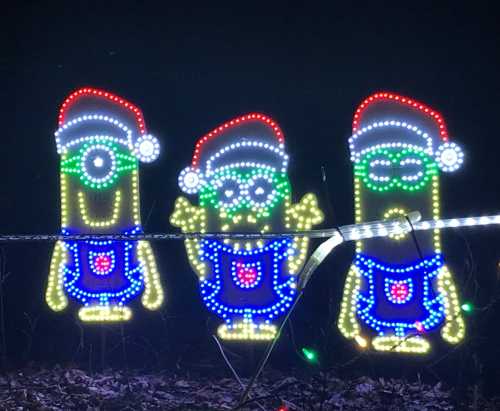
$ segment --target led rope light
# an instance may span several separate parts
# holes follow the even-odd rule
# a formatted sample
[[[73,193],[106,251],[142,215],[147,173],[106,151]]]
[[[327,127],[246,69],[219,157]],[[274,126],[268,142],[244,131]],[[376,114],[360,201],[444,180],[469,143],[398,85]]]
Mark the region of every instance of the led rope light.
[[[273,239],[285,236],[292,238],[298,238],[306,236],[310,238],[331,238],[341,231],[345,237],[346,241],[356,241],[362,239],[385,237],[391,234],[407,233],[412,231],[405,219],[400,219],[388,221],[376,221],[364,224],[357,224],[327,229],[295,231],[271,232],[267,233],[243,232],[202,232],[193,231],[182,233],[129,234],[125,233],[114,234],[16,234],[0,235],[0,242],[6,242],[47,241],[51,242],[65,240],[72,240],[79,241],[93,239],[112,241],[137,241],[141,240],[150,241],[163,241],[201,239],[227,239],[232,238],[252,240]],[[415,231],[422,231],[435,230],[437,226],[441,227],[438,231],[449,228],[476,227],[495,225],[500,225],[500,215],[481,216],[434,220],[419,222]],[[416,220],[411,220],[414,225]],[[410,216],[416,213],[410,212]]]

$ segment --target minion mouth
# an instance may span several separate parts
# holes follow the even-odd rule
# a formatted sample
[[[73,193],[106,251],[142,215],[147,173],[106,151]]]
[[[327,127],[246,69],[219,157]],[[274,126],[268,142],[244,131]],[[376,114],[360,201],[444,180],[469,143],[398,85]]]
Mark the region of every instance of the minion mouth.
[[[408,211],[403,208],[399,207],[394,207],[385,211],[383,215],[383,220],[387,220],[399,217],[403,217],[407,215]],[[394,240],[401,240],[406,237],[407,233],[404,233],[400,234],[390,234],[389,237],[390,238]]]
[[[78,206],[81,217],[85,225],[92,227],[108,227],[112,226],[116,224],[120,216],[121,200],[121,191],[117,190],[114,194],[113,206],[112,207],[111,216],[106,218],[100,218],[102,219],[95,218],[90,215],[89,208],[86,201],[85,194],[81,191],[78,192]]]
[[[251,215],[244,217],[242,215],[234,216],[231,221],[221,225],[221,230],[224,232],[241,232],[246,231],[250,233],[265,233],[270,231],[270,225],[265,223],[260,225],[257,224],[257,220]],[[232,239],[224,239],[224,243],[232,246],[236,250],[250,250],[264,247],[267,241],[263,239],[249,239],[245,241]],[[249,225],[253,228],[254,229],[249,229]]]

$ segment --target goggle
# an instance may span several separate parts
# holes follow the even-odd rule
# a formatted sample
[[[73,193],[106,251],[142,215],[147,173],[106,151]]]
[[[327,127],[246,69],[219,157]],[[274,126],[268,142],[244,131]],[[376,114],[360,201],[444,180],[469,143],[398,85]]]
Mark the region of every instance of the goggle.
[[[265,216],[269,216],[271,211],[281,200],[286,198],[290,193],[290,187],[286,174],[263,169],[253,170],[247,173],[242,173],[232,169],[228,169],[217,173],[203,186],[200,192],[200,206],[210,206],[216,209],[221,209],[230,216],[242,210],[250,210],[255,211],[258,217]]]
[[[355,166],[355,175],[360,178],[369,189],[382,192],[391,190],[400,189],[406,191],[414,191],[423,189],[431,181],[432,177],[438,174],[438,167],[433,158],[423,151],[411,148],[378,148],[366,153]]]
[[[119,177],[138,168],[137,158],[131,155],[118,144],[109,140],[97,138],[85,143],[74,155],[63,157],[61,164],[61,171],[66,174],[77,176],[82,184],[93,189],[99,190],[103,190],[115,184]]]

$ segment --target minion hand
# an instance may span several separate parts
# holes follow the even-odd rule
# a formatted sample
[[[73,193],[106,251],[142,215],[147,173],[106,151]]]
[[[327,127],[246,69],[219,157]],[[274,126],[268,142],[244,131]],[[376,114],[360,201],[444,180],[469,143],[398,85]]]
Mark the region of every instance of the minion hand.
[[[205,211],[203,208],[192,205],[189,200],[183,197],[178,197],[175,203],[174,210],[170,218],[171,225],[181,228],[182,232],[186,233],[191,232],[205,232],[206,220]]]
[[[324,216],[318,205],[317,199],[315,195],[310,192],[302,197],[299,203],[291,205],[286,211],[286,224],[287,228],[296,231],[309,230],[315,225],[320,224],[323,220]]]
[[[53,311],[62,311],[69,304],[63,290],[63,277],[59,269],[65,261],[66,255],[66,251],[62,242],[58,241],[55,246],[51,260],[50,271],[48,280],[48,284],[46,292],[46,302]]]
[[[361,285],[361,278],[355,266],[352,265],[347,276],[343,295],[340,309],[340,313],[338,323],[338,327],[341,333],[345,338],[358,340],[360,337],[360,327],[356,317],[356,307],[358,291]]]
[[[206,232],[206,212],[203,208],[192,205],[189,200],[183,197],[179,197],[175,202],[174,211],[170,218],[171,225],[181,228],[182,232],[186,233],[191,232]],[[196,239],[186,239],[185,244],[189,261],[199,277],[205,277],[207,272],[207,267],[205,263],[199,260],[200,250],[200,241]]]
[[[285,225],[288,230],[295,231],[301,231],[310,229],[323,221],[323,213],[319,208],[315,194],[309,193],[302,197],[299,203],[287,207],[285,214]],[[288,268],[289,272],[296,274],[300,271],[306,259],[309,237],[294,237],[292,248],[296,251],[287,259]]]
[[[446,265],[442,269],[438,277],[438,288],[439,288],[444,300],[446,318],[446,322],[441,331],[442,338],[451,344],[456,344],[464,338],[465,334],[465,324],[460,308],[457,290],[452,278],[451,273]]]
[[[465,324],[463,319],[461,315],[460,315],[446,322],[444,326],[441,331],[441,334],[444,340],[451,344],[456,344],[461,341],[464,337]]]
[[[144,307],[150,310],[157,310],[163,302],[164,296],[160,280],[160,277],[156,265],[154,257],[150,244],[145,241],[140,241],[138,247],[139,258],[144,266],[144,275],[145,289],[141,299],[141,301]]]

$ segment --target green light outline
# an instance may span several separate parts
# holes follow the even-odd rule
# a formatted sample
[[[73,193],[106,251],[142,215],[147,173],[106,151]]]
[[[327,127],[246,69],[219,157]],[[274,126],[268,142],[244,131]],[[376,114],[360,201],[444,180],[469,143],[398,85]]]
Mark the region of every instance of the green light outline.
[[[112,186],[118,181],[121,176],[138,169],[138,161],[136,157],[129,154],[128,150],[124,150],[122,146],[112,141],[100,138],[94,138],[89,141],[85,142],[81,148],[73,155],[63,154],[61,161],[61,172],[68,175],[76,176],[84,186],[96,190],[105,190]],[[83,154],[90,148],[96,144],[108,146],[114,152],[116,160],[116,167],[115,172],[102,183],[96,183],[87,179],[81,167]]]
[[[258,167],[246,172],[242,172],[235,169],[226,169],[216,172],[210,180],[213,181],[229,175],[239,182],[246,182],[255,177],[267,177],[271,179],[273,187],[276,193],[270,204],[264,207],[258,207],[245,200],[238,203],[233,206],[225,206],[217,197],[217,187],[209,183],[204,184],[200,191],[199,196],[200,206],[205,207],[210,207],[217,210],[222,210],[227,214],[228,218],[232,218],[239,212],[243,210],[249,210],[255,212],[257,218],[269,217],[273,209],[281,202],[289,198],[291,191],[290,183],[286,173],[280,173],[270,170]]]
[[[354,167],[354,173],[357,178],[358,176],[367,188],[373,191],[380,192],[387,192],[391,190],[401,189],[405,191],[415,192],[423,189],[432,181],[432,177],[438,174],[439,169],[435,160],[429,155],[422,150],[411,148],[395,148],[378,147],[364,154],[360,161]],[[410,156],[414,158],[416,155],[423,163],[424,170],[422,178],[411,183],[403,181],[400,176],[392,176],[389,182],[380,182],[372,180],[369,175],[370,162],[376,157],[378,158],[383,157],[391,162],[391,165],[399,166],[401,161]]]

